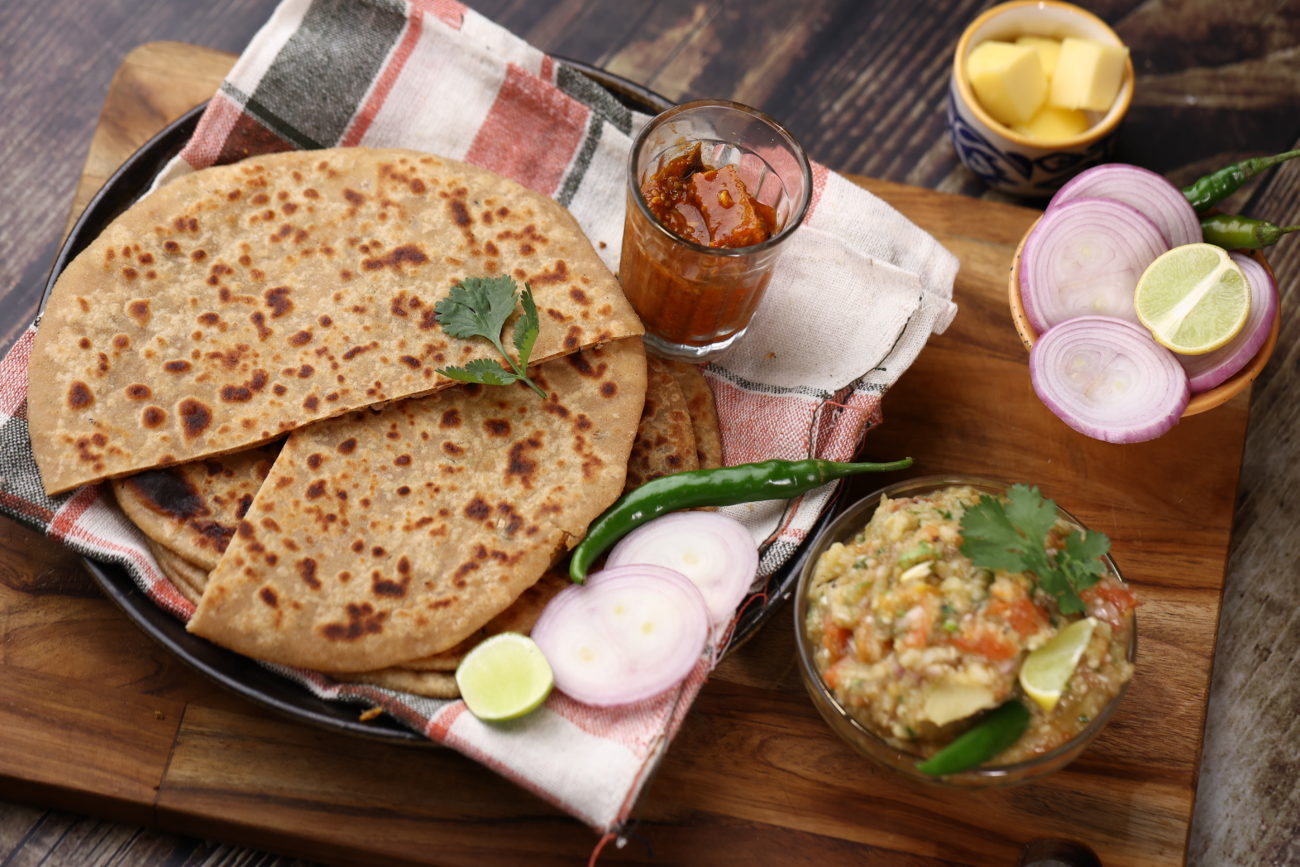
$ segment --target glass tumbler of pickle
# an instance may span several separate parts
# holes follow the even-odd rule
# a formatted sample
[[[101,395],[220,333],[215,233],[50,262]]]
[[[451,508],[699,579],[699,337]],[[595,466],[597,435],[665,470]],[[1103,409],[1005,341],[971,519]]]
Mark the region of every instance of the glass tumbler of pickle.
[[[646,347],[664,357],[691,361],[707,360],[742,338],[769,284],[777,256],[806,213],[812,190],[811,168],[803,149],[786,129],[758,110],[730,101],[705,100],[686,103],[664,112],[646,124],[634,142],[629,162],[627,207],[619,274],[625,293],[646,327]]]

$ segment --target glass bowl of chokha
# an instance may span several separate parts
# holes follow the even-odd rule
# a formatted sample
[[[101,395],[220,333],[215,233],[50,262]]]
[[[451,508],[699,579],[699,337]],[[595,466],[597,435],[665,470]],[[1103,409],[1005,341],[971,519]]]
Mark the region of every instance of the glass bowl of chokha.
[[[1034,487],[966,477],[924,477],[890,485],[851,505],[814,539],[796,589],[795,624],[801,675],[812,701],[832,729],[862,755],[919,780],[970,788],[1018,784],[1062,768],[1080,754],[1107,724],[1132,679],[1136,654],[1136,599],[1107,552],[1109,539],[1088,529]]]

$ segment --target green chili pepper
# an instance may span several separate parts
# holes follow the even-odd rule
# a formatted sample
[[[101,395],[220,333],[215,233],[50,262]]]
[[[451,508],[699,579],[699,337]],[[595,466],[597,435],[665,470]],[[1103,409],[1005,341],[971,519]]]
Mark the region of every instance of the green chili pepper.
[[[1027,728],[1030,718],[1030,712],[1020,701],[1013,699],[1004,703],[987,714],[982,720],[962,734],[933,756],[917,764],[917,769],[929,775],[940,776],[957,773],[984,763],[1016,742]]]
[[[1182,192],[1197,212],[1203,211],[1237,190],[1249,179],[1275,165],[1293,158],[1300,156],[1300,150],[1294,150],[1270,156],[1247,159],[1224,168],[1203,177],[1183,188]]]
[[[1284,234],[1300,231],[1300,225],[1281,227],[1266,220],[1234,215],[1216,214],[1211,216],[1201,216],[1200,221],[1205,242],[1229,249],[1256,249],[1276,244]]]
[[[814,489],[834,480],[860,473],[894,471],[912,466],[912,458],[887,463],[845,463],[811,459],[796,461],[776,460],[678,473],[654,479],[625,494],[591,524],[584,538],[573,550],[570,561],[570,577],[576,583],[583,583],[590,566],[598,556],[635,527],[668,512],[703,506],[720,506],[774,499],[786,499]]]

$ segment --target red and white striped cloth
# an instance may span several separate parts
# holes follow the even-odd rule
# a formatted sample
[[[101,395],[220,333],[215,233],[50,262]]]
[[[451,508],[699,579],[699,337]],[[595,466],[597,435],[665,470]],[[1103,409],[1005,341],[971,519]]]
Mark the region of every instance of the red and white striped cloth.
[[[612,270],[621,245],[626,161],[633,133],[645,120],[586,78],[453,0],[285,0],[242,55],[204,113],[193,139],[157,182],[191,170],[273,151],[341,146],[406,147],[476,163],[553,197],[571,210]],[[879,420],[881,397],[934,334],[951,322],[956,258],[886,204],[821,166],[814,166],[815,192],[806,222],[791,239],[747,339],[705,370],[719,407],[726,464],[776,458],[851,459],[865,432]],[[604,832],[619,829],[706,678],[713,660],[704,659],[680,688],[632,707],[598,711],[555,693],[535,714],[506,725],[484,725],[455,701],[434,701],[371,687],[341,685],[312,672],[276,669],[322,697],[375,704],[417,731],[466,754]],[[96,485],[56,498],[45,497],[32,456],[26,420],[26,373],[34,326],[0,364],[0,512],[44,530],[85,556],[123,565],[156,603],[186,620],[193,609],[162,575],[137,532]],[[798,547],[832,495],[829,487],[796,500],[731,508],[755,533],[763,555],[754,595]]]

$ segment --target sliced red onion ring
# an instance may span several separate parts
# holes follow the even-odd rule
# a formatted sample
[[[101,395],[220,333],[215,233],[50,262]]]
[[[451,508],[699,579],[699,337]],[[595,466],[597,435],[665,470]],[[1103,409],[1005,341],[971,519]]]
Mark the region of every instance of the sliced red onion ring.
[[[1021,252],[1019,279],[1021,298],[1028,321],[1039,334],[1065,320],[1084,315],[1102,315],[1122,318],[1137,323],[1132,301],[1137,281],[1148,265],[1169,247],[1157,226],[1133,207],[1111,199],[1078,198],[1047,211],[1027,237]]]
[[[552,667],[556,687],[575,700],[598,707],[628,704],[655,696],[682,681],[700,659],[710,630],[708,607],[698,589],[687,577],[664,567],[649,565],[627,565],[592,574],[587,584],[567,587],[550,601],[530,634]]]
[[[1124,320],[1101,316],[1081,316],[1062,323],[1045,332],[1031,348],[1029,366],[1032,385],[1040,400],[1067,425],[1085,435],[1108,442],[1131,443],[1154,439],[1176,425],[1191,396],[1187,378],[1172,352],[1156,344],[1145,330]]]
[[[1196,394],[1216,387],[1247,366],[1267,340],[1278,312],[1279,303],[1275,283],[1265,267],[1252,257],[1239,252],[1230,252],[1229,256],[1241,267],[1251,288],[1251,309],[1240,333],[1221,348],[1208,353],[1194,356],[1179,355],[1175,356],[1187,374],[1192,393]]]
[[[1170,247],[1202,242],[1202,230],[1196,212],[1180,189],[1159,174],[1138,166],[1122,163],[1108,163],[1085,170],[1062,186],[1052,198],[1047,207],[1048,212],[1066,202],[1085,197],[1114,199],[1134,207],[1155,223]]]
[[[736,519],[716,512],[688,511],[669,514],[646,523],[621,539],[608,554],[606,568],[630,564],[650,564],[670,568],[688,577],[701,591],[709,608],[711,621],[714,625],[730,621],[753,581],[758,567],[757,546],[749,530]]]

